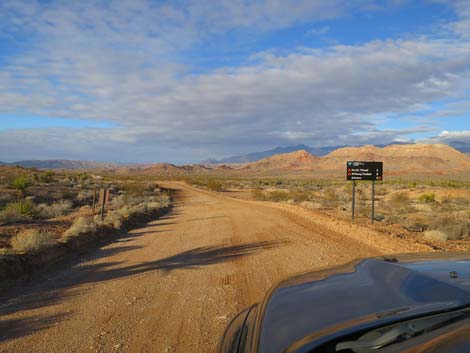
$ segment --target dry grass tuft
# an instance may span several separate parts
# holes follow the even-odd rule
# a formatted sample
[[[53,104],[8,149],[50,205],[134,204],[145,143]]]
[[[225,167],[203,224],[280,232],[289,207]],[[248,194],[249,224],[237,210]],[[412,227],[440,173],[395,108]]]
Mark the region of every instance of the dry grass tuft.
[[[301,206],[308,209],[313,210],[317,210],[322,208],[323,207],[321,203],[317,202],[309,201],[304,201],[300,203],[300,207]]]
[[[29,220],[36,216],[37,212],[36,206],[33,201],[27,199],[14,202],[8,203],[3,210],[0,211],[0,223],[15,223],[24,221]]]
[[[44,204],[40,204],[38,207],[39,215],[44,218],[52,218],[62,216],[68,214],[71,210],[73,205],[71,201],[69,200],[61,200],[50,205]]]
[[[66,237],[71,237],[86,233],[94,233],[96,230],[96,224],[91,218],[85,217],[78,217],[74,222],[71,227],[64,232],[63,236]]]
[[[428,241],[435,241],[444,242],[448,240],[448,236],[445,232],[437,230],[429,230],[424,233],[424,239]]]
[[[24,252],[31,252],[38,251],[45,248],[53,246],[56,242],[55,236],[47,232],[43,232],[33,229],[27,229],[29,230],[24,230],[19,233],[11,239],[11,245],[14,250]]]

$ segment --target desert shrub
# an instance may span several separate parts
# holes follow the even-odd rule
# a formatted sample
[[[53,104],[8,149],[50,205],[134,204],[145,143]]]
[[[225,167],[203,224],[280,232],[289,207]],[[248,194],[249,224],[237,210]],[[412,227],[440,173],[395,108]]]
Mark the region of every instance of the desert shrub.
[[[27,229],[29,230],[24,230],[19,233],[11,239],[11,245],[14,250],[25,252],[29,252],[36,251],[52,246],[56,243],[56,238],[52,234],[33,229]]]
[[[10,254],[14,253],[11,248],[0,248],[0,256],[10,255]]]
[[[339,203],[339,197],[335,190],[331,189],[326,189],[323,194],[323,198],[321,200],[321,204],[325,207],[337,207]]]
[[[111,211],[107,213],[103,223],[111,226],[116,229],[120,229],[122,227],[123,221],[126,219],[119,212],[115,211]],[[100,220],[100,216],[95,216],[96,220],[95,222],[99,222]]]
[[[2,191],[0,194],[0,208],[4,205],[15,200],[16,199],[14,194]]]
[[[212,191],[215,191],[219,192],[224,191],[224,188],[221,182],[211,179],[209,179],[206,184],[207,188]]]
[[[442,184],[440,185],[448,187],[455,188],[461,186],[459,185],[461,184],[456,181],[451,180],[447,180],[440,183]]]
[[[418,215],[420,214],[416,215],[412,215],[403,217],[398,220],[398,223],[406,229],[410,231],[417,232],[422,232],[429,228],[429,220],[423,215]]]
[[[30,218],[23,216],[16,211],[12,210],[3,210],[1,211],[0,212],[0,224],[11,223],[17,223],[26,221]]]
[[[299,191],[292,191],[290,192],[289,193],[289,197],[288,195],[289,200],[292,200],[297,203],[302,202],[309,200],[310,196],[311,195],[307,192]]]
[[[21,195],[23,195],[24,191],[31,185],[31,181],[25,176],[18,176],[13,180],[12,185],[18,192]]]
[[[435,194],[433,193],[426,194],[426,193],[419,196],[419,201],[425,203],[431,203],[435,202]]]
[[[251,194],[251,199],[260,201],[264,200],[264,194],[261,189],[257,188],[256,189],[252,189]]]
[[[155,188],[155,184],[140,182],[126,182],[122,187],[126,194],[134,196],[143,196],[148,191],[153,191]]]
[[[402,209],[400,210],[406,209],[410,207],[410,200],[408,194],[404,192],[395,192],[390,198],[390,202],[391,206],[397,209]]]
[[[384,196],[390,191],[385,187],[377,187],[377,184],[375,190],[375,195],[378,196]]]
[[[94,233],[96,230],[96,224],[91,218],[85,217],[78,217],[73,223],[64,233],[64,237],[71,237],[86,233]]]
[[[314,210],[322,208],[322,207],[321,203],[317,202],[309,201],[304,201],[300,203],[300,206],[309,209]]]
[[[151,211],[159,209],[164,207],[168,207],[170,204],[170,199],[168,195],[162,195],[160,196],[152,199],[147,202],[147,208]]]
[[[437,230],[429,230],[424,233],[424,239],[428,241],[437,241],[444,242],[448,240],[448,236],[445,232]]]
[[[443,195],[441,199],[441,203],[444,205],[452,205],[450,204],[454,203],[454,197],[453,197],[450,195]]]
[[[163,194],[156,197],[147,198],[146,201],[136,204],[129,204],[122,207],[116,210],[110,211],[106,214],[105,218],[102,223],[111,226],[116,229],[121,229],[123,222],[134,217],[144,215],[149,215],[153,212],[164,207],[168,207],[170,203],[170,199],[168,195]],[[101,223],[100,217],[98,216],[95,221],[95,223]]]
[[[289,193],[288,193],[284,191],[274,190],[276,191],[273,191],[265,193],[265,200],[267,201],[278,202],[285,201],[289,200]]]
[[[81,202],[85,202],[93,199],[93,191],[91,190],[82,190],[77,194],[76,199]]]
[[[455,197],[457,198],[453,198],[453,202],[456,204],[454,205],[466,207],[470,206],[470,198],[462,197]]]
[[[37,215],[36,207],[33,201],[27,199],[8,203],[0,213],[0,222],[7,223],[14,223],[23,221],[31,219]]]
[[[68,200],[61,200],[50,205],[44,204],[42,204],[38,206],[39,214],[41,217],[46,218],[50,218],[62,216],[67,214],[71,211],[72,207],[72,202]]]
[[[49,170],[44,173],[39,175],[39,181],[45,183],[49,183],[53,182],[53,178],[55,174],[52,170]]]
[[[470,206],[470,198],[466,197],[456,197],[449,195],[444,195],[441,200],[441,206],[443,206],[449,208],[455,208],[453,207],[460,208],[465,208]]]
[[[113,198],[111,201],[112,206],[116,209],[118,209],[129,205],[136,204],[143,202],[144,202],[145,198],[141,196],[132,195],[126,194],[122,194],[124,195],[119,195]]]
[[[448,239],[453,240],[457,239],[466,238],[470,235],[470,222],[468,219],[460,217],[450,213],[448,214],[436,215],[432,215],[429,227],[430,230],[435,230],[440,231],[446,234]]]

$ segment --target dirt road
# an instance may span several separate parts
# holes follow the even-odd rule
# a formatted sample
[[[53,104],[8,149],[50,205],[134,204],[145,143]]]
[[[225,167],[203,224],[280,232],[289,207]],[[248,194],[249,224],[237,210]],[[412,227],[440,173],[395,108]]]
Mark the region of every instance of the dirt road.
[[[397,252],[430,251],[425,245],[414,244],[342,222],[330,219],[317,213],[286,205],[278,205],[232,199],[192,188],[184,184],[173,183],[169,185],[179,190],[174,210],[168,216],[133,231],[111,244],[93,251],[79,263],[65,268],[39,283],[18,289],[17,295],[1,298],[0,313],[0,352],[158,352],[204,353],[213,352],[227,322],[236,312],[259,300],[275,282],[293,273],[346,262],[354,258]]]

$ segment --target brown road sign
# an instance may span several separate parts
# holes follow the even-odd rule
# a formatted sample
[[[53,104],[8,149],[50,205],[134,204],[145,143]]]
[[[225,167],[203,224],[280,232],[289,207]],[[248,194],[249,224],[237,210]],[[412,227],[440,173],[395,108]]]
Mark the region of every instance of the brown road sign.
[[[371,181],[379,180],[377,181],[383,180],[383,162],[356,161],[347,161],[347,168],[346,172],[347,180],[367,180]]]

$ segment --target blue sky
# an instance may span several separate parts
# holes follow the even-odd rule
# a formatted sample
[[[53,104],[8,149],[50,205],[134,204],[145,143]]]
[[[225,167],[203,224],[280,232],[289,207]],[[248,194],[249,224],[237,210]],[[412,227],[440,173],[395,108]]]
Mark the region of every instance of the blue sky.
[[[268,0],[260,1],[224,0],[203,2],[190,0],[172,1],[23,1],[12,0],[0,3],[0,161],[59,158],[130,162],[195,162],[210,157],[222,157],[301,143],[316,147],[404,142],[447,143],[470,149],[470,3],[464,0],[383,1],[309,0]]]

